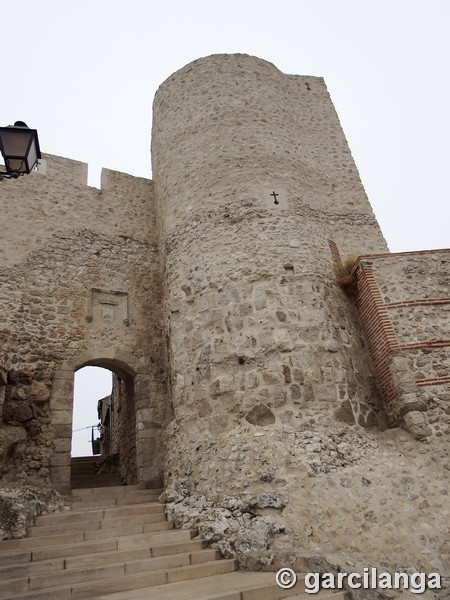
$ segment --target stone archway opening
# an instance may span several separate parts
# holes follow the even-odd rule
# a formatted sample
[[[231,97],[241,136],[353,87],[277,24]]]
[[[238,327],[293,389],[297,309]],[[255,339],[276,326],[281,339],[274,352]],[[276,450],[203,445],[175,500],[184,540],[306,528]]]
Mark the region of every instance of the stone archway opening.
[[[117,397],[113,402],[116,412],[121,414],[117,422],[122,424],[118,427],[117,436],[120,440],[120,473],[123,478],[123,483],[132,484],[137,483],[146,488],[159,488],[162,484],[162,465],[164,449],[164,405],[159,395],[160,390],[154,383],[150,369],[151,365],[143,358],[138,359],[130,353],[113,348],[107,348],[103,350],[88,350],[81,354],[61,363],[54,373],[50,401],[50,425],[53,436],[49,461],[49,478],[51,486],[63,493],[69,493],[71,489],[71,455],[74,373],[86,366],[94,366],[106,368],[113,372],[113,392]]]
[[[73,415],[79,415],[78,404],[81,404],[81,413],[85,412],[84,418],[93,422],[79,428],[75,426],[73,419],[72,432],[72,457],[75,458],[77,442],[76,437],[77,430],[86,426],[84,438],[88,443],[83,446],[90,452],[80,456],[96,456],[99,473],[117,473],[122,483],[127,484],[137,483],[136,456],[136,433],[135,386],[134,375],[131,369],[125,369],[118,362],[99,358],[81,366],[74,373]],[[92,397],[86,394],[84,399],[77,396],[79,391],[77,383],[85,378],[85,390],[91,386]],[[108,386],[108,375],[110,378]]]
[[[113,413],[112,399],[113,379],[113,372],[102,367],[86,366],[76,371],[74,379],[72,437],[71,454],[72,458],[98,455],[106,457],[110,454],[112,425]],[[96,442],[99,437],[102,443],[92,444],[92,438]]]

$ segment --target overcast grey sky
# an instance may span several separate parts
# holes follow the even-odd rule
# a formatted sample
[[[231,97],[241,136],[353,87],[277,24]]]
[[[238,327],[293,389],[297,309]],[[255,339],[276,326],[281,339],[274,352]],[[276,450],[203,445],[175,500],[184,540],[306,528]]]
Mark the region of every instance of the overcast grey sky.
[[[151,107],[156,88],[172,73],[198,57],[216,53],[247,53],[269,60],[285,73],[324,76],[364,184],[391,251],[450,247],[448,176],[450,160],[450,0],[226,0],[165,0],[79,0],[70,3],[63,0],[23,0],[10,6],[1,28],[3,62],[0,101],[0,118],[2,126],[21,120],[38,129],[42,151],[90,163],[90,185],[98,185],[101,166],[145,177],[151,177],[150,155]]]
[[[269,60],[285,73],[324,76],[369,197],[392,251],[450,246],[448,186],[450,155],[450,2],[446,0],[256,0],[165,0],[78,0],[74,2],[51,0],[23,0],[10,6],[6,26],[4,17],[1,33],[3,55],[0,118],[5,125],[20,119],[39,130],[42,151],[90,163],[90,182],[98,185],[101,166],[151,178],[150,156],[151,106],[156,89],[171,73],[199,57],[215,53],[245,52]]]

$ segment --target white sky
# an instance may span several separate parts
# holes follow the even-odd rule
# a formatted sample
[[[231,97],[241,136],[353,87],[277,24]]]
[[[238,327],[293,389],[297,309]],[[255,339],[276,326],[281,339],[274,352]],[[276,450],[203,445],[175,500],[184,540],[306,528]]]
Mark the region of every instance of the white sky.
[[[5,126],[19,119],[38,130],[42,151],[90,163],[90,185],[98,185],[101,166],[151,178],[150,155],[151,107],[156,89],[170,74],[199,57],[217,53],[248,53],[270,61],[285,73],[324,76],[346,134],[362,180],[391,251],[450,247],[448,177],[450,161],[450,0],[206,0],[78,0],[74,3],[61,0],[20,0],[3,11],[1,35],[3,61],[0,100],[0,123]]]

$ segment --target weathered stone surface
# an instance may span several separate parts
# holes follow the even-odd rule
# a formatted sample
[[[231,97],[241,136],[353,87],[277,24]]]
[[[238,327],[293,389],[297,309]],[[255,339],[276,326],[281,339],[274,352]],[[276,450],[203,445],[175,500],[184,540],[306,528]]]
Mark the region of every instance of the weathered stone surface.
[[[252,408],[252,409],[245,417],[248,422],[254,425],[258,425],[262,426],[269,425],[273,424],[275,421],[275,417],[272,411],[266,406],[261,404]]]
[[[7,460],[10,460],[18,450],[23,442],[27,439],[27,432],[22,426],[10,426],[4,425],[0,427],[0,456]],[[5,466],[3,463],[2,468],[2,477],[4,474]]]
[[[252,498],[249,502],[238,498],[226,497],[221,503],[217,504],[207,500],[205,496],[189,495],[184,496],[173,489],[168,489],[162,499],[169,501],[166,508],[167,519],[175,526],[181,528],[192,528],[197,530],[201,538],[209,541],[213,547],[219,548],[224,556],[242,558],[244,563],[246,555],[260,556],[262,552],[267,550],[276,536],[284,532],[284,525],[271,517],[265,516],[258,516],[248,510],[253,502],[253,507],[262,505],[280,508],[285,505],[281,500],[269,495],[259,499]],[[183,487],[183,483],[179,481],[178,486]]]
[[[334,413],[337,420],[350,424],[355,424],[355,419],[351,403],[349,400],[346,400],[340,404],[336,409]]]
[[[7,403],[4,407],[3,414],[3,418],[6,423],[24,423],[33,419],[34,415],[32,407],[28,403],[24,402],[16,402],[12,401]]]
[[[39,404],[47,402],[50,398],[50,393],[49,389],[45,383],[39,382],[34,380],[31,385],[30,396],[31,401]]]
[[[420,440],[426,438],[432,434],[432,431],[428,425],[425,417],[423,412],[416,411],[412,411],[407,413],[404,417],[405,427],[416,439]]]
[[[0,539],[12,539],[25,537],[27,528],[33,524],[37,516],[44,514],[48,514],[63,510],[66,508],[63,498],[53,489],[46,489],[31,487],[28,486],[17,489],[12,488],[0,489]]]
[[[253,497],[248,501],[248,505],[251,509],[258,508],[271,508],[282,509],[286,506],[287,502],[286,498],[281,496],[285,496],[285,493],[280,495],[275,492],[266,493]]]

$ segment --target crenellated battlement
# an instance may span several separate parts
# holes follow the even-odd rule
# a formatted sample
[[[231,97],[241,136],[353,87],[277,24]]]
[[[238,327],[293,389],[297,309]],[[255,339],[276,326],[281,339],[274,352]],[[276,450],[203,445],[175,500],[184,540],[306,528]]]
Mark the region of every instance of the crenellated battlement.
[[[88,186],[88,164],[80,161],[50,154],[43,154],[38,166],[37,170],[32,172],[32,176],[44,176],[53,179],[59,179],[70,185]],[[144,187],[152,180],[146,178],[138,177],[125,173],[105,168],[102,168],[101,177],[101,186],[99,191],[112,190],[112,189],[132,185],[137,185],[140,181]]]
[[[83,162],[54,155],[48,154],[42,154],[42,159],[39,161],[37,170],[32,172],[33,177],[39,177],[43,176],[51,178],[59,178],[72,185],[87,185],[88,179],[88,164]]]
[[[122,235],[148,241],[155,240],[156,234],[153,195],[153,181],[106,169],[102,169],[102,188],[98,189],[87,185],[87,163],[48,154],[44,154],[39,170],[17,180],[3,181],[0,191],[2,195],[2,210],[1,217],[4,232],[0,241],[0,264],[4,267],[16,264],[55,235],[69,235],[75,230],[82,228],[90,229],[100,235]]]

